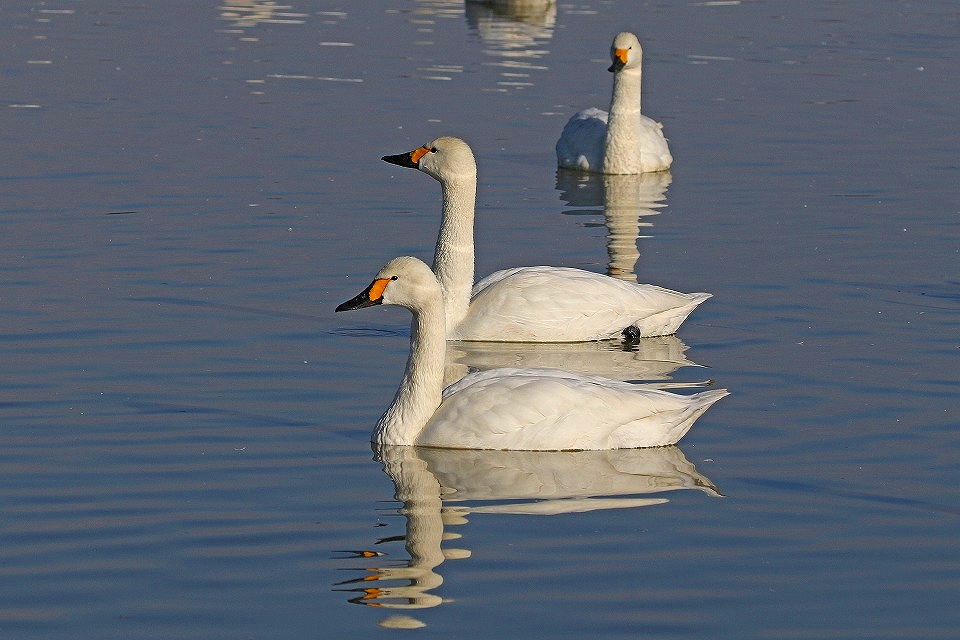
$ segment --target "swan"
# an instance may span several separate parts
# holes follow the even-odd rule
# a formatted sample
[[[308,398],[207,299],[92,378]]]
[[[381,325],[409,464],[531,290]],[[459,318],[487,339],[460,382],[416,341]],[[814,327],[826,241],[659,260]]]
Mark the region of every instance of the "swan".
[[[613,89],[609,113],[594,107],[577,112],[566,124],[556,145],[557,160],[560,168],[578,169],[596,173],[619,174],[633,174],[662,171],[670,167],[672,158],[660,123],[641,114],[641,80],[642,48],[636,36],[628,31],[615,35],[610,51],[612,63],[608,70],[614,73]]]
[[[521,267],[494,272],[474,285],[474,222],[477,175],[476,163],[470,146],[458,137],[442,136],[408,153],[384,156],[382,160],[399,166],[418,169],[439,181],[442,188],[442,219],[437,241],[433,266],[444,292],[448,339],[470,341],[531,342],[580,342],[618,338],[624,333],[631,339],[673,334],[695,307],[712,295],[705,293],[683,293],[648,284],[629,283],[605,275],[574,268],[542,266]]]
[[[471,374],[443,390],[444,359],[446,350],[444,304],[440,283],[428,266],[418,259],[407,256],[391,259],[364,291],[336,308],[337,313],[381,304],[398,305],[413,312],[410,352],[401,384],[390,406],[377,423],[371,439],[375,445],[415,445],[446,448],[512,450],[597,450],[674,445],[709,406],[729,393],[725,390],[711,390],[687,396],[598,377],[551,369],[497,369]]]

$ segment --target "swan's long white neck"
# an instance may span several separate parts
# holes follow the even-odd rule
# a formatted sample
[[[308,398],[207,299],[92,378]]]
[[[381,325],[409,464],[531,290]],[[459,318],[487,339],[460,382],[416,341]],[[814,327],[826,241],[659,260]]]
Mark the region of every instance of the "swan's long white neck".
[[[446,327],[441,296],[439,291],[424,302],[417,309],[411,309],[413,316],[411,328],[411,347],[404,375],[392,403],[376,425],[372,439],[375,444],[414,445],[417,437],[440,404],[443,390],[444,361],[446,345]]]
[[[474,172],[442,181],[442,221],[438,236],[433,266],[433,270],[443,289],[446,320],[449,330],[453,330],[467,314],[474,280],[474,221],[477,178]]]
[[[608,119],[603,164],[603,173],[636,173],[639,166],[641,153],[639,136],[641,109],[641,66],[614,72],[612,96]]]

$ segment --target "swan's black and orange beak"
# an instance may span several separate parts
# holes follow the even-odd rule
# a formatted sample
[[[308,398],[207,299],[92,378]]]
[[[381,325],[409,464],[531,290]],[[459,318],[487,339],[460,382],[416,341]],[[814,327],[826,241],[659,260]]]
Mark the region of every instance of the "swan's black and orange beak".
[[[375,280],[362,292],[353,298],[341,304],[336,308],[335,312],[354,310],[382,304],[383,293],[387,285],[392,280],[388,278],[380,278]]]
[[[623,69],[627,62],[627,58],[629,49],[615,49],[613,53],[613,62],[608,69],[609,72],[617,72]]]
[[[418,168],[419,160],[426,154],[431,152],[431,149],[422,146],[408,153],[393,155],[383,156],[382,160],[402,167],[413,168]]]

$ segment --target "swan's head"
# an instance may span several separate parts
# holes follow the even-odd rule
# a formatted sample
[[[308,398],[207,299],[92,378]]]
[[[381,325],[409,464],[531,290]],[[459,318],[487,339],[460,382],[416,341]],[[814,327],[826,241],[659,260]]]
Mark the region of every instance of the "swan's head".
[[[440,181],[445,182],[460,179],[476,179],[476,162],[471,149],[468,144],[459,138],[448,136],[442,136],[410,152],[396,155],[383,156],[384,161],[401,166],[418,169]]]
[[[380,270],[371,284],[362,292],[350,300],[341,304],[336,308],[336,312],[353,310],[381,304],[401,306],[415,311],[422,309],[426,303],[442,300],[441,288],[434,274],[426,264],[414,257],[405,256],[395,258],[389,262]]]
[[[607,70],[611,72],[619,72],[625,69],[629,69],[639,67],[642,61],[642,48],[638,39],[633,33],[627,32],[621,32],[616,35],[611,45],[610,53],[612,64]]]

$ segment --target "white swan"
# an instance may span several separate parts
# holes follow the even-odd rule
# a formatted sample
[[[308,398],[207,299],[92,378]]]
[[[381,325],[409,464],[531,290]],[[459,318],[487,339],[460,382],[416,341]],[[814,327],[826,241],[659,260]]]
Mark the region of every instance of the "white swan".
[[[613,88],[609,114],[597,108],[589,108],[576,113],[566,124],[556,145],[558,167],[612,174],[634,174],[667,170],[673,161],[662,129],[662,125],[641,113],[641,98],[642,48],[636,36],[628,31],[615,35],[610,51],[613,63],[608,70],[614,73]]]
[[[396,165],[418,169],[439,181],[442,187],[442,221],[437,241],[433,267],[444,291],[448,339],[517,342],[578,342],[618,338],[627,328],[632,338],[673,334],[695,307],[712,295],[705,293],[683,293],[648,284],[629,283],[604,275],[579,269],[544,266],[523,267],[497,271],[474,285],[474,222],[477,176],[476,162],[469,146],[459,138],[444,136],[408,153],[384,156],[383,160]]]
[[[372,440],[379,445],[416,445],[451,448],[514,450],[594,450],[674,445],[710,405],[728,394],[726,390],[713,390],[686,396],[603,378],[550,369],[497,369],[469,375],[443,390],[444,358],[446,348],[443,295],[437,278],[423,262],[413,257],[398,257],[387,263],[364,291],[335,309],[340,312],[380,304],[400,305],[412,311],[411,349],[403,379],[391,405],[376,424]]]

